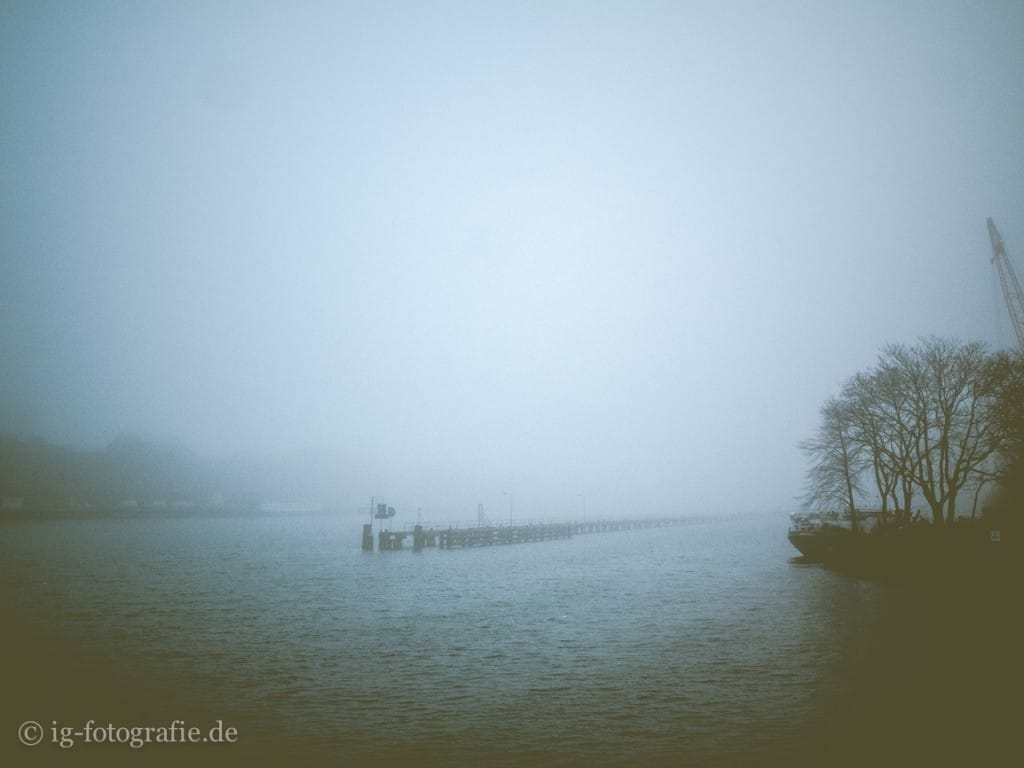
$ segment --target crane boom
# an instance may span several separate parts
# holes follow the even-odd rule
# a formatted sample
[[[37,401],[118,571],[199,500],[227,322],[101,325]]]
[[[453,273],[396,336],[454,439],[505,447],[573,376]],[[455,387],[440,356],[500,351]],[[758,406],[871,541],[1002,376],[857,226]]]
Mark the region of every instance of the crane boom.
[[[993,252],[992,260],[996,265],[999,276],[1004,298],[1020,347],[1024,350],[1024,294],[1009,260],[1000,234],[991,218],[986,219]]]

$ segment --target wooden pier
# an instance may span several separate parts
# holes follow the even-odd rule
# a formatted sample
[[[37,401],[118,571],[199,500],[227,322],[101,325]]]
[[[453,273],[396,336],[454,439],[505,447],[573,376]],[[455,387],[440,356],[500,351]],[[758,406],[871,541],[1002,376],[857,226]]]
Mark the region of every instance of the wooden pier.
[[[569,538],[576,535],[665,527],[694,522],[699,518],[689,517],[664,517],[637,519],[599,520],[579,522],[549,523],[535,523],[516,525],[434,526],[417,525],[410,530],[379,530],[378,537],[378,551],[393,551],[405,549],[405,540],[411,537],[413,551],[419,551],[428,547],[450,549],[515,544]],[[373,533],[371,524],[364,524],[363,529],[362,547],[364,551],[373,551]]]

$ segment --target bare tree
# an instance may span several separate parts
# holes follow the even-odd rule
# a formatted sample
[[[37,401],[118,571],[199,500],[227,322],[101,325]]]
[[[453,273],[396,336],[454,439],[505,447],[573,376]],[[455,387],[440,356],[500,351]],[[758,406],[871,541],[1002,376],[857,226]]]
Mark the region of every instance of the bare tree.
[[[1003,442],[994,418],[996,392],[989,359],[982,344],[977,342],[961,344],[946,339],[928,338],[915,348],[894,350],[891,359],[907,382],[919,430],[912,449],[911,477],[930,507],[934,524],[952,523],[956,515],[958,494],[983,472],[986,461],[1003,448]]]
[[[859,479],[868,477],[881,500],[881,524],[888,522],[890,499],[896,521],[907,522],[915,492],[919,492],[929,506],[934,525],[950,524],[956,517],[958,500],[963,492],[973,490],[976,499],[982,485],[992,480],[1009,446],[1008,403],[1012,403],[1013,372],[1024,378],[1003,356],[988,356],[982,343],[964,343],[929,337],[913,347],[892,344],[883,350],[875,367],[848,380],[841,393],[822,409],[822,423],[816,436],[801,446],[813,461],[808,474],[809,488],[805,498],[809,504],[835,503],[841,498],[853,511],[855,491],[860,491]]]
[[[808,474],[807,488],[804,497],[805,506],[812,509],[827,510],[843,507],[847,509],[853,528],[857,528],[856,497],[861,491],[858,479],[866,467],[865,454],[860,445],[851,438],[852,424],[849,404],[842,399],[832,398],[821,408],[822,422],[815,437],[801,443],[801,448],[811,460],[812,464]]]
[[[851,438],[858,452],[870,457],[869,472],[880,500],[879,523],[885,526],[889,521],[889,501],[893,501],[894,513],[899,513],[899,502],[896,492],[905,468],[905,457],[898,437],[901,424],[898,419],[899,413],[890,407],[890,393],[886,388],[887,377],[874,373],[861,373],[849,380],[843,390],[842,395],[851,424]]]

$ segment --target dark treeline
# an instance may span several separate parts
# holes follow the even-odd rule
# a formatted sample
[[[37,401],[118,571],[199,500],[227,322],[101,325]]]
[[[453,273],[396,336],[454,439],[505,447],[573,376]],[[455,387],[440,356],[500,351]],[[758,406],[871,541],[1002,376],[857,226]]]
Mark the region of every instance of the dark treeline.
[[[118,512],[130,514],[142,511],[169,513],[200,509],[255,509],[264,501],[278,499],[290,490],[277,472],[252,460],[242,459],[215,461],[202,458],[180,442],[151,440],[129,435],[118,436],[102,450],[88,451],[53,444],[40,439],[0,434],[0,497],[3,517],[51,515],[82,515]]]
[[[879,525],[905,525],[914,520],[929,521],[934,526],[947,526],[964,517],[977,518],[982,514],[1012,516],[1021,509],[1022,453],[1024,442],[1024,355],[1002,352],[989,354],[982,345],[929,337],[915,346],[891,345],[882,350],[875,366],[848,379],[839,394],[824,404],[818,433],[801,446],[811,460],[805,505],[820,510],[845,510],[856,526],[857,513],[870,507]]]
[[[1016,360],[1013,386],[1009,388],[1003,404],[1005,409],[1004,417],[1011,439],[1007,442],[1005,459],[997,488],[987,513],[996,523],[1005,527],[1015,522],[1019,524],[1024,516],[1024,355],[1019,355]]]

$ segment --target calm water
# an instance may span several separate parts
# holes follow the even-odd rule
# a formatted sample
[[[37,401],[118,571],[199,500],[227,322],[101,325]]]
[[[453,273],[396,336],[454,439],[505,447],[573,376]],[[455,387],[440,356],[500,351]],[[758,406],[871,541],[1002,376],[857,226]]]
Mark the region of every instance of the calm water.
[[[5,613],[16,626],[5,660],[20,688],[5,710],[5,747],[11,747],[18,722],[84,719],[150,725],[170,716],[203,723],[219,718],[239,729],[239,745],[221,745],[218,761],[263,754],[334,765],[755,765],[809,763],[874,743],[870,734],[919,736],[931,727],[920,709],[936,693],[951,693],[950,675],[931,692],[926,666],[951,657],[957,685],[1000,670],[971,671],[976,656],[959,635],[923,661],[916,646],[962,622],[935,627],[927,598],[792,562],[783,519],[736,518],[661,529],[580,536],[569,540],[461,551],[362,553],[359,548],[360,520],[308,517],[12,522],[0,527]],[[949,719],[970,732],[954,744],[993,739],[974,720]],[[29,756],[64,757],[54,745],[41,744]],[[890,749],[917,750],[910,741]]]

